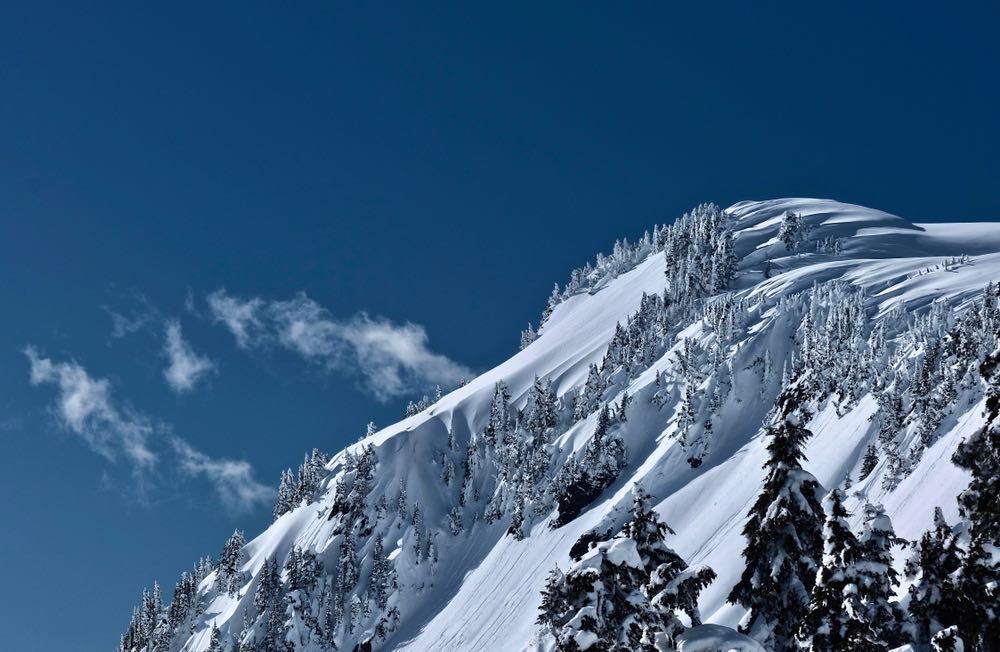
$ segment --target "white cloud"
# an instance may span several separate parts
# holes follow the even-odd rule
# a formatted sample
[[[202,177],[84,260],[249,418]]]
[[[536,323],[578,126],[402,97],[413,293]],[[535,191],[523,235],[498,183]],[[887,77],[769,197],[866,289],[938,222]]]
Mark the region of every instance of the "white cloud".
[[[57,417],[64,426],[81,437],[92,450],[112,460],[123,454],[138,468],[152,467],[157,460],[157,455],[150,449],[149,440],[156,430],[149,420],[125,408],[119,408],[112,401],[110,383],[105,379],[93,379],[83,367],[74,362],[54,362],[48,358],[40,357],[36,349],[29,346],[24,351],[30,362],[30,380],[33,385],[50,384],[57,386],[58,394],[54,410]]]
[[[30,363],[30,382],[34,385],[54,385],[58,391],[53,411],[62,426],[79,436],[94,451],[112,461],[125,457],[130,464],[140,489],[144,491],[150,475],[157,467],[162,471],[164,459],[172,461],[180,472],[189,476],[201,476],[211,482],[224,505],[235,510],[249,509],[272,499],[273,490],[255,481],[251,465],[244,461],[213,458],[197,450],[183,439],[171,434],[168,426],[153,423],[150,419],[115,400],[109,380],[93,377],[77,362],[56,362],[40,355],[34,347],[28,346],[23,350]]]
[[[411,323],[397,325],[383,319],[373,319],[362,313],[343,326],[342,335],[352,348],[358,366],[368,386],[380,400],[410,393],[415,390],[433,385],[452,386],[471,376],[471,372],[465,367],[440,354],[433,353],[428,347],[428,337],[423,326]]]
[[[175,437],[170,442],[178,456],[181,470],[188,475],[203,476],[213,484],[220,499],[229,509],[236,511],[248,511],[260,505],[269,503],[273,499],[275,490],[258,482],[254,478],[252,466],[247,461],[213,458],[193,448],[184,440]]]
[[[286,301],[274,301],[269,304],[267,312],[273,323],[280,343],[287,348],[299,354],[304,358],[320,361],[332,366],[338,362],[345,351],[341,325],[333,321],[322,307],[302,293],[298,293],[293,299]]]
[[[168,384],[177,394],[192,390],[197,383],[208,374],[216,370],[216,366],[209,358],[197,354],[183,338],[180,324],[177,320],[167,322],[164,351],[169,363],[163,373]]]
[[[241,348],[280,346],[326,368],[358,373],[365,387],[380,401],[425,390],[435,385],[453,386],[471,375],[470,370],[446,357],[430,350],[427,333],[423,327],[414,323],[395,324],[383,318],[374,318],[362,313],[346,321],[334,319],[323,307],[301,292],[288,301],[265,301],[259,298],[244,300],[229,295],[222,289],[208,296],[209,306],[216,321],[224,323],[233,334]]]
[[[248,301],[242,301],[226,294],[224,290],[217,290],[207,297],[209,308],[215,321],[224,323],[228,329],[232,332],[241,348],[247,348],[259,344],[264,335],[259,313],[264,304],[262,300],[255,298]]]

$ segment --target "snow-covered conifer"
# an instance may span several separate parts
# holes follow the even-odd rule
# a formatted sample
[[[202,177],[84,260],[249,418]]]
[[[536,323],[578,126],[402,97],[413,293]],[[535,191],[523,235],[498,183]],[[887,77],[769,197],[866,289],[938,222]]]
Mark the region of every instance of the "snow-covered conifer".
[[[742,530],[747,542],[743,555],[747,565],[740,580],[729,594],[729,601],[746,608],[748,612],[740,629],[777,652],[795,649],[795,629],[808,610],[810,595],[821,560],[824,512],[820,503],[821,487],[816,479],[802,468],[803,446],[812,433],[801,424],[809,418],[804,408],[805,384],[800,380],[779,395],[777,422],[769,428],[768,460],[764,467],[768,472],[762,491],[749,513],[749,519]]]

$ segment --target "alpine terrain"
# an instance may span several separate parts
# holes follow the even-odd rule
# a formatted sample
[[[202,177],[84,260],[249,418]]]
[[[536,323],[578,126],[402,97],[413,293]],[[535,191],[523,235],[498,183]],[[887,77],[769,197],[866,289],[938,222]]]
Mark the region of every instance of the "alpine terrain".
[[[239,532],[178,579],[172,591],[145,590],[121,640],[119,652],[317,652],[331,650],[892,650],[1000,650],[1000,371],[998,367],[1000,224],[917,224],[877,210],[825,200],[783,199],[741,202],[724,210],[707,203],[632,242],[621,241],[554,289],[537,328],[528,325],[518,354],[453,391],[411,404],[401,422],[369,431],[356,444],[331,456],[317,450],[282,477],[272,526],[253,538]]]

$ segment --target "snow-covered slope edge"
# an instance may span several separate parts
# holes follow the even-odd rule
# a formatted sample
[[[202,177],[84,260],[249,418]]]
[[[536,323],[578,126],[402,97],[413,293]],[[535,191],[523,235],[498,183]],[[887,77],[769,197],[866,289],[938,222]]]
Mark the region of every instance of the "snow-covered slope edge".
[[[535,621],[548,569],[568,566],[570,548],[584,533],[619,529],[626,520],[636,482],[656,498],[656,509],[677,533],[667,541],[689,562],[710,565],[719,576],[700,596],[705,621],[734,626],[743,613],[725,599],[743,571],[741,526],[762,485],[767,442],[762,435],[781,387],[808,371],[812,380],[806,468],[828,489],[850,483],[848,508],[882,502],[899,535],[914,540],[931,525],[936,504],[950,521],[957,517],[955,497],[969,478],[949,461],[957,444],[984,424],[978,361],[995,346],[996,306],[981,303],[987,283],[1000,277],[1000,225],[916,225],[880,211],[824,200],[788,199],[736,204],[723,212],[706,205],[575,275],[566,290],[554,296],[538,336],[516,355],[413,416],[373,434],[314,469],[305,467],[299,488],[285,487],[289,507],[266,531],[210,568],[202,564],[172,616],[150,600],[132,622],[123,650],[156,650],[203,652],[215,637],[226,650],[275,650],[279,639],[295,650],[347,649],[510,650],[538,644]],[[585,485],[597,496],[568,519],[566,496]],[[593,435],[605,406],[609,406],[608,446],[595,447]],[[566,469],[591,462],[589,486]],[[956,349],[946,345],[957,327],[969,339]],[[886,399],[899,394],[901,411]]]

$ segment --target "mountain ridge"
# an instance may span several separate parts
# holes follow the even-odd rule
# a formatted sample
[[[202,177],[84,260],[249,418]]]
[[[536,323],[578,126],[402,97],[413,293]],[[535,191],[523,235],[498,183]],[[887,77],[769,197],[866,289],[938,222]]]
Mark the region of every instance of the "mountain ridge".
[[[989,282],[1000,277],[1000,224],[914,224],[888,213],[831,200],[792,199],[737,203],[724,211],[708,204],[587,267],[552,297],[543,324],[520,352],[414,415],[372,434],[330,458],[307,496],[243,548],[236,596],[219,590],[219,567],[201,577],[185,634],[172,636],[166,650],[209,650],[213,624],[230,648],[265,630],[255,597],[270,559],[283,566],[296,548],[314,555],[321,569],[316,589],[295,589],[287,571],[280,578],[290,605],[282,625],[298,650],[347,649],[366,642],[375,649],[468,650],[547,648],[552,644],[534,623],[547,573],[552,566],[567,567],[571,546],[587,532],[620,529],[627,518],[634,483],[654,495],[656,512],[678,533],[667,540],[688,562],[710,565],[719,575],[700,597],[705,622],[735,627],[744,610],[725,601],[741,570],[742,524],[763,479],[765,427],[788,376],[803,368],[819,378],[812,392],[806,467],[827,489],[851,480],[849,507],[882,502],[901,536],[914,540],[932,524],[931,504],[940,504],[949,521],[959,517],[955,498],[969,478],[949,461],[958,443],[983,426],[983,388],[971,379],[972,359],[941,363],[941,381],[953,374],[955,389],[933,418],[922,412],[888,438],[879,439],[885,411],[879,397],[896,390],[917,406],[918,368],[957,323],[977,307]],[[593,454],[615,475],[575,517],[557,527],[559,471],[591,453],[601,405],[614,413],[609,431],[626,452],[619,461],[610,453]],[[336,641],[321,640],[325,593],[344,572],[345,539],[356,549],[349,567],[355,583],[343,590]],[[383,606],[374,608],[372,573],[378,537],[398,586]],[[533,440],[525,421],[538,403],[540,381],[551,395],[557,422]],[[523,459],[513,464],[502,442],[488,443],[498,419]],[[858,477],[866,450],[878,444],[881,458],[865,478]],[[544,457],[544,473],[526,480],[517,469]],[[811,351],[823,333],[826,357]],[[362,602],[352,631],[351,600]],[[459,486],[458,476],[470,466],[473,479]],[[989,344],[985,335],[976,345],[980,358]]]

